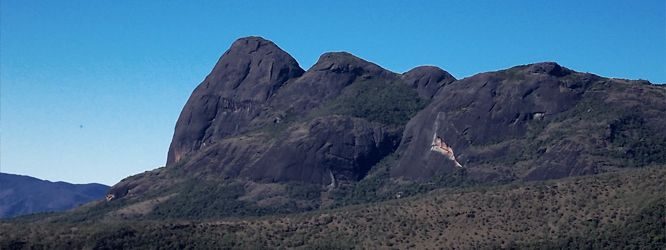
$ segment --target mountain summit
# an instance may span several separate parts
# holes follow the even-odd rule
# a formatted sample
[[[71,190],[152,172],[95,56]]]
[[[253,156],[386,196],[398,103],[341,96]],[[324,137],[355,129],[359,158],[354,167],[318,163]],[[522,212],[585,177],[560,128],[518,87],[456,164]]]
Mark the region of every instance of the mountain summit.
[[[212,142],[228,136],[240,133],[261,110],[263,104],[283,85],[290,79],[301,76],[305,70],[300,68],[296,60],[272,42],[259,37],[248,37],[237,40],[220,58],[212,71],[194,91],[185,105],[176,124],[173,139],[169,149],[167,164],[175,163],[191,153]]]

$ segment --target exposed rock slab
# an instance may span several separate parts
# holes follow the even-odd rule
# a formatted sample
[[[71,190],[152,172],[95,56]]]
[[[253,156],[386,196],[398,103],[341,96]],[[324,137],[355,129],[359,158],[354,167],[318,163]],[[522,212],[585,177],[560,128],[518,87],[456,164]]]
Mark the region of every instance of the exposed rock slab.
[[[205,145],[230,135],[238,134],[258,115],[267,99],[274,95],[276,91],[290,79],[301,76],[304,71],[292,57],[272,42],[259,37],[247,37],[238,40],[222,55],[210,74],[196,88],[185,105],[177,122],[167,158],[167,164],[176,162]]]
[[[402,76],[402,81],[417,91],[420,96],[427,99],[431,99],[442,86],[456,81],[456,78],[447,72],[436,66],[420,66],[405,72]]]
[[[246,173],[250,178],[259,181],[279,182],[284,181],[301,181],[317,184],[334,186],[339,182],[354,182],[360,180],[381,158],[395,150],[397,140],[384,131],[380,124],[373,124],[364,120],[347,116],[327,116],[318,118],[307,124],[298,125],[291,128],[267,151],[265,155],[249,168]]]
[[[440,154],[432,154],[430,149],[434,134],[455,152],[454,158],[462,164],[479,161],[486,157],[496,157],[507,152],[499,152],[483,155],[474,153],[474,146],[495,143],[525,136],[528,130],[528,122],[537,116],[546,119],[554,114],[558,114],[575,106],[586,86],[598,77],[591,75],[584,76],[579,82],[570,83],[561,78],[574,72],[553,63],[541,63],[532,65],[516,67],[503,71],[483,73],[451,83],[440,89],[431,104],[413,118],[408,124],[398,151],[404,155],[391,171],[392,177],[404,177],[414,179],[421,179],[448,171],[457,164],[449,159],[443,160]]]

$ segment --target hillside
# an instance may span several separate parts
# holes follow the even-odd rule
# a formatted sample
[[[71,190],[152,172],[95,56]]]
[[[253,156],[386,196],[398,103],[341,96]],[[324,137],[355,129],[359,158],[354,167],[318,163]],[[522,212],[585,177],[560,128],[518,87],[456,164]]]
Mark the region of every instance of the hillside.
[[[5,218],[34,213],[58,211],[64,211],[89,202],[95,200],[104,198],[109,187],[105,185],[95,183],[89,184],[72,184],[64,182],[51,182],[27,176],[17,175],[4,173],[0,173],[0,218]]]
[[[277,217],[265,217],[211,221],[161,220],[87,223],[45,222],[35,224],[5,223],[1,233],[2,249],[50,248],[101,249],[113,248],[153,249],[156,245],[166,248],[226,249],[488,249],[504,248],[511,249],[616,249],[620,248],[643,249],[663,249],[666,245],[666,184],[666,168],[662,166],[624,172],[549,181],[463,189],[439,189],[426,194],[384,202]]]
[[[443,87],[433,99],[432,103],[411,120],[406,129],[398,152],[403,156],[391,171],[391,178],[425,179],[438,174],[449,172],[457,165],[464,166],[473,177],[484,182],[493,181],[544,180],[616,171],[620,168],[645,166],[649,164],[666,162],[666,135],[664,115],[666,111],[666,87],[643,81],[633,81],[602,77],[587,73],[576,72],[554,63],[539,63],[513,67],[509,69],[478,74],[455,82]],[[436,140],[451,150],[451,155],[432,154],[430,150]]]

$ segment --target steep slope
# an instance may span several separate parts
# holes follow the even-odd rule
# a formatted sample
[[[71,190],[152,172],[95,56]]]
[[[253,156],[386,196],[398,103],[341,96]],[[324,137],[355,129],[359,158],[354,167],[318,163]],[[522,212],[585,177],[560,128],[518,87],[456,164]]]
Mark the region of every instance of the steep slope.
[[[246,193],[253,193],[254,187],[280,182],[284,191],[284,183],[295,181],[321,186],[351,185],[364,177],[371,167],[396,149],[405,125],[412,116],[425,107],[437,88],[455,81],[450,74],[436,67],[428,67],[401,75],[344,52],[324,53],[311,68],[303,73],[294,59],[270,41],[257,37],[238,39],[220,59],[211,73],[193,92],[177,122],[167,161],[167,167],[128,178],[113,186],[108,193],[115,199],[131,195],[137,196],[147,192],[168,192],[194,179],[208,181],[222,185],[243,185]],[[282,191],[269,195],[273,197],[290,197]],[[283,200],[278,204],[286,204],[289,199]]]
[[[169,149],[167,164],[177,162],[189,154],[212,142],[228,136],[240,133],[260,112],[264,103],[283,85],[290,79],[301,76],[304,71],[298,65],[295,59],[271,42],[258,37],[247,37],[235,41],[230,48],[220,58],[212,71],[194,91],[185,105],[176,124],[173,139]]]
[[[380,124],[369,122],[363,119],[335,115],[317,118],[307,125],[294,126],[284,133],[270,149],[255,163],[247,171],[247,175],[257,181],[277,182],[282,181],[301,181],[334,187],[340,182],[348,183],[360,180],[379,159],[395,150],[395,145],[389,133],[385,132]]]
[[[483,73],[457,81],[441,88],[430,105],[413,118],[407,126],[398,151],[402,156],[398,163],[391,169],[391,176],[417,180],[448,172],[460,167],[466,168],[471,177],[484,181],[501,180],[541,180],[613,171],[620,167],[642,166],[666,161],[666,131],[663,124],[666,124],[666,88],[643,81],[633,81],[605,78],[590,74],[572,71],[554,63],[536,63],[494,72]]]
[[[88,202],[104,198],[109,187],[105,185],[95,183],[89,184],[72,184],[64,182],[51,182],[27,176],[17,175],[4,173],[0,173],[0,218],[7,218],[26,214],[43,212],[62,211],[67,210]]]
[[[324,53],[308,71],[302,71],[294,59],[271,42],[257,36],[238,39],[220,59],[211,73],[195,90],[185,106],[178,121],[165,167],[126,178],[109,189],[109,203],[93,209],[86,216],[102,220],[120,218],[217,218],[294,212],[386,200],[422,193],[442,187],[465,187],[485,183],[503,183],[526,180],[542,180],[615,171],[628,167],[641,167],[666,161],[666,132],[663,128],[666,109],[666,88],[643,81],[612,79],[574,71],[549,62],[518,66],[509,69],[484,73],[458,80],[442,69],[431,66],[418,67],[400,75],[345,52]]]

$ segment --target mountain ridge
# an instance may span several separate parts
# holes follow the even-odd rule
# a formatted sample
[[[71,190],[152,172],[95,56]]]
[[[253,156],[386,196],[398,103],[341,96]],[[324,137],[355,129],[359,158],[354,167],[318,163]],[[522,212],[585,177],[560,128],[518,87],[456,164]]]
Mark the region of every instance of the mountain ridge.
[[[0,218],[5,218],[34,213],[60,211],[64,211],[89,202],[95,200],[104,198],[109,187],[105,185],[96,183],[80,184],[73,184],[61,181],[53,182],[23,175],[0,173]]]
[[[219,188],[235,194],[233,202],[257,211],[270,208],[285,211],[309,210],[346,203],[360,192],[366,200],[376,200],[391,193],[414,194],[412,190],[421,182],[436,183],[432,188],[550,179],[618,171],[628,167],[640,167],[664,162],[666,135],[659,131],[659,124],[665,122],[658,114],[666,111],[666,89],[646,82],[609,78],[573,71],[553,62],[537,63],[477,74],[459,80],[440,68],[433,66],[419,66],[400,75],[346,52],[326,52],[305,72],[290,55],[271,42],[258,36],[238,39],[220,58],[211,73],[193,92],[177,121],[166,167],[127,178],[110,188],[111,203],[121,199],[140,202],[146,195],[184,201],[174,197],[193,181],[205,182],[206,195],[194,198],[205,202],[215,199]],[[288,191],[294,181],[312,195],[302,196]],[[201,207],[199,214],[213,208]],[[365,178],[378,168],[372,178]],[[154,204],[157,210],[166,205]]]

